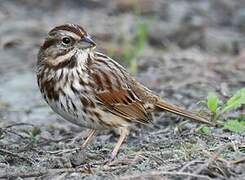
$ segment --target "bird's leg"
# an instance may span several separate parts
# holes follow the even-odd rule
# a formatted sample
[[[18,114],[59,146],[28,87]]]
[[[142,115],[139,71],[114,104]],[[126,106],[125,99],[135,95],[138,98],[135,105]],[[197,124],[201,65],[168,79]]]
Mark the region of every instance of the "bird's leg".
[[[86,148],[91,141],[94,136],[96,132],[96,130],[95,129],[91,129],[88,134],[87,138],[86,139],[81,146],[81,148]]]
[[[120,131],[120,136],[112,152],[110,161],[113,161],[117,155],[120,148],[122,144],[125,139],[129,134],[129,129],[127,127],[124,127],[119,129]]]

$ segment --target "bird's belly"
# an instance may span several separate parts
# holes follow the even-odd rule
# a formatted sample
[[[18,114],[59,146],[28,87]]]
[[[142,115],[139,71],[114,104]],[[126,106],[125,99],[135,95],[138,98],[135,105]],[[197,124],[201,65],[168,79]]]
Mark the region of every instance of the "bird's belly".
[[[124,119],[113,114],[109,112],[104,112],[103,110],[97,109],[97,111],[101,116],[99,120],[97,117],[94,117],[90,115],[92,114],[87,114],[80,110],[75,113],[73,112],[68,112],[65,110],[59,107],[59,105],[53,103],[49,103],[49,104],[53,110],[54,111],[62,117],[70,122],[79,126],[88,128],[93,129],[102,129],[115,128],[125,126],[129,126],[130,124],[129,122]]]
[[[79,104],[81,105],[77,106],[76,111],[68,110],[70,108],[66,108],[61,105],[61,104],[52,102],[48,102],[48,103],[53,110],[55,112],[65,119],[72,123],[82,127],[84,127],[92,129],[102,129],[115,128],[125,126],[129,126],[130,124],[129,122],[124,119],[109,112],[106,112],[97,107],[94,109],[92,114],[86,112],[86,114],[83,110],[84,108],[81,103]],[[96,112],[101,116],[98,116],[100,117],[92,115]]]
[[[92,121],[91,120],[88,116],[84,110],[85,108],[79,99],[79,97],[74,94],[63,93],[65,94],[61,95],[60,95],[58,100],[51,100],[46,97],[45,99],[46,101],[52,109],[52,110],[58,114],[66,120],[70,121],[70,122],[79,126],[88,128],[93,129],[101,129],[101,127]]]
[[[78,120],[78,116],[73,112],[65,110],[68,109],[63,105],[62,105],[58,102],[48,102],[48,103],[54,112],[55,112],[65,119],[72,122],[72,123],[76,124],[80,126],[86,126],[84,125],[85,123],[85,119],[83,118],[79,118]]]

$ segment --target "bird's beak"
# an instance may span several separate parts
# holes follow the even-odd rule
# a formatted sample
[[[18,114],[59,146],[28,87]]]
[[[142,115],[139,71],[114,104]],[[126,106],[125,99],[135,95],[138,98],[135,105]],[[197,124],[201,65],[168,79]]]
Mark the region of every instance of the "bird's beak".
[[[87,35],[83,37],[79,40],[78,45],[79,48],[84,49],[92,48],[96,46],[96,43],[90,38],[91,37]]]

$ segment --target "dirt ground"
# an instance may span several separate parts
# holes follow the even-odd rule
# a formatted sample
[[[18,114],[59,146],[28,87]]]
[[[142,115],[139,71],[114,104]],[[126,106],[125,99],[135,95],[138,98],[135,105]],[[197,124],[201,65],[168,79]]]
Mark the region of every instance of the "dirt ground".
[[[49,30],[56,25],[67,23],[76,23],[82,25],[91,35],[96,42],[99,50],[111,56],[129,68],[135,75],[138,80],[170,102],[193,110],[202,110],[203,106],[198,102],[205,99],[209,91],[216,91],[223,100],[239,89],[245,86],[245,0],[164,0],[120,0],[116,1],[108,0],[73,0],[69,1],[61,0],[11,0],[1,0],[0,5],[0,131],[0,179],[35,179],[161,179],[245,179],[245,135],[230,132],[221,128],[211,127],[211,134],[205,134],[200,131],[201,125],[168,113],[154,114],[154,123],[148,126],[134,125],[127,140],[123,145],[117,158],[108,165],[103,164],[109,157],[112,149],[118,137],[117,131],[101,131],[87,149],[64,153],[66,149],[78,148],[83,141],[87,131],[64,120],[53,112],[43,100],[38,89],[35,77],[35,66],[37,53],[40,45]],[[138,22],[144,22],[147,28],[147,34],[144,49],[131,59],[124,60],[127,47],[131,45],[138,28]],[[225,116],[234,116],[240,114],[245,114],[244,107]]]

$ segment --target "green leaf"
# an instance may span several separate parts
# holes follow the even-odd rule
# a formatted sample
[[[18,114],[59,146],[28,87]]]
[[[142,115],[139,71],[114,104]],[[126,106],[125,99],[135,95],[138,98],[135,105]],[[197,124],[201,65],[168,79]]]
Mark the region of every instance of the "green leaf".
[[[32,131],[31,132],[32,137],[35,137],[41,133],[41,129],[37,127],[33,127]]]
[[[136,59],[132,59],[132,61],[130,63],[130,73],[134,75],[137,73],[138,67],[137,60]]]
[[[217,95],[215,94],[217,93],[211,92],[208,93],[207,101],[207,105],[209,109],[212,113],[216,113],[218,105],[219,100]]]
[[[223,129],[226,129],[233,132],[238,133],[245,133],[245,125],[243,121],[239,121],[236,119],[232,120],[229,120],[224,123],[224,125]]]
[[[203,126],[200,130],[203,134],[210,135],[211,135],[211,131],[210,127],[206,126]]]
[[[223,108],[222,107],[221,113],[223,113],[230,110],[235,109],[245,104],[245,88],[243,88],[241,89],[234,94],[226,103]]]
[[[135,42],[136,42],[135,46],[137,51],[138,51],[138,53],[144,50],[145,45],[147,40],[148,33],[148,29],[146,24],[143,22],[138,22],[137,25],[136,34],[136,38]]]

